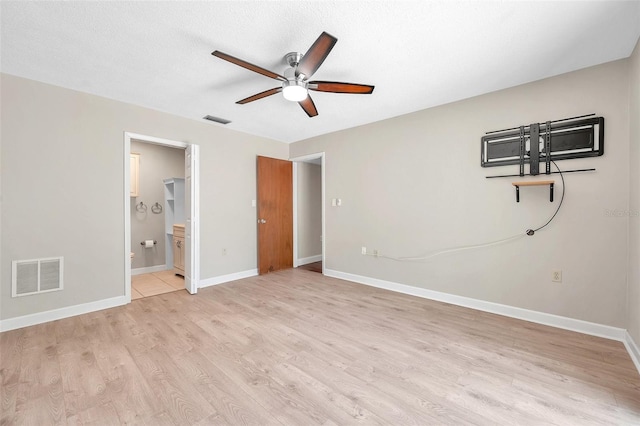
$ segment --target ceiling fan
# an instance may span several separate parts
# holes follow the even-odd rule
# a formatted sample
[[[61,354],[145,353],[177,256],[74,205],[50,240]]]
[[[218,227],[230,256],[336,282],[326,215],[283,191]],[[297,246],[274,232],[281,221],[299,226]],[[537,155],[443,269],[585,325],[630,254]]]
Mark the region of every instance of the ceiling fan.
[[[297,52],[289,52],[284,58],[289,67],[281,75],[227,54],[217,50],[211,53],[217,57],[270,78],[282,81],[282,85],[253,95],[236,102],[238,104],[245,104],[282,92],[285,99],[297,102],[309,117],[317,116],[318,112],[308,92],[310,90],[324,92],[354,94],[372,94],[374,86],[361,84],[327,81],[309,81],[310,77],[314,74],[324,61],[336,43],[338,39],[325,32],[323,32],[304,55]]]

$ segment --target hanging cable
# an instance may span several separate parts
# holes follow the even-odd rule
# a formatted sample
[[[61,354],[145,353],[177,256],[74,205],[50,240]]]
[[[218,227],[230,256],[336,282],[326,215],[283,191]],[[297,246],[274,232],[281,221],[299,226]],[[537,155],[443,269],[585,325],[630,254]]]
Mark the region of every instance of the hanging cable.
[[[447,253],[451,253],[498,245],[502,244],[522,238],[526,235],[524,234],[520,234],[492,242],[473,245],[463,246],[456,247],[438,251],[434,253],[423,256],[415,257],[396,257],[385,255],[366,253],[370,256],[384,258],[396,261],[421,261],[430,259]]]
[[[562,171],[560,170],[555,161],[550,160],[557,169],[562,181],[562,194],[558,206],[553,214],[545,224],[535,229],[528,229],[525,234],[519,234],[499,240],[486,243],[464,246],[455,247],[438,251],[427,255],[415,257],[397,257],[379,254],[365,253],[369,256],[383,258],[400,262],[405,261],[409,262],[414,261],[424,261],[444,254],[494,246],[517,240],[524,237],[525,235],[532,236],[538,231],[549,225],[557,215],[563,203],[565,192],[565,183]]]
[[[560,201],[556,210],[549,220],[543,225],[535,229],[531,229],[527,230],[526,234],[530,236],[534,236],[535,232],[540,230],[544,228],[551,223],[558,213],[563,203],[564,198],[565,194],[565,183],[562,171],[559,168],[554,160],[550,160],[554,165],[558,171],[562,181],[562,193]]]

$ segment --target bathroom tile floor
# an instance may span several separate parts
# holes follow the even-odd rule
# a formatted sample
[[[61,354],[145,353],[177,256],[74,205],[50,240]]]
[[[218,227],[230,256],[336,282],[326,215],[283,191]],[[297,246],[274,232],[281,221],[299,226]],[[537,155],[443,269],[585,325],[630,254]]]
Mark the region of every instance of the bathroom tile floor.
[[[131,300],[177,291],[184,290],[184,277],[174,274],[173,270],[164,271],[138,275],[133,275],[131,278],[132,289],[131,287]]]

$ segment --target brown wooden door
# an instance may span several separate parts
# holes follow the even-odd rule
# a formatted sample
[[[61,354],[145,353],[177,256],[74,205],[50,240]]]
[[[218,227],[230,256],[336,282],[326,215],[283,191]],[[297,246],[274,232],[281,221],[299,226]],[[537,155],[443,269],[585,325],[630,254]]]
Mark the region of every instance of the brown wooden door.
[[[259,274],[263,274],[293,267],[293,198],[292,175],[292,163],[289,161],[257,156],[257,185],[258,251],[258,266]]]

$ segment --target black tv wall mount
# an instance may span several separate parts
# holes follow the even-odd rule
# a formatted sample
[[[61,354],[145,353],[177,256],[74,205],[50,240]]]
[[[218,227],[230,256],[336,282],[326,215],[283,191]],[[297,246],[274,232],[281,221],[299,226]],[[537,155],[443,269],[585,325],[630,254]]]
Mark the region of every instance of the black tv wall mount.
[[[529,175],[535,176],[540,174],[540,163],[544,163],[544,174],[557,173],[551,171],[551,161],[579,158],[600,156],[604,154],[604,118],[591,114],[575,117],[541,123],[535,123],[525,126],[488,132],[481,139],[481,167],[492,167],[519,164],[520,169],[518,175],[487,176],[487,178],[525,176],[525,164],[529,164]],[[570,172],[592,171],[596,169],[565,170],[563,173]]]

